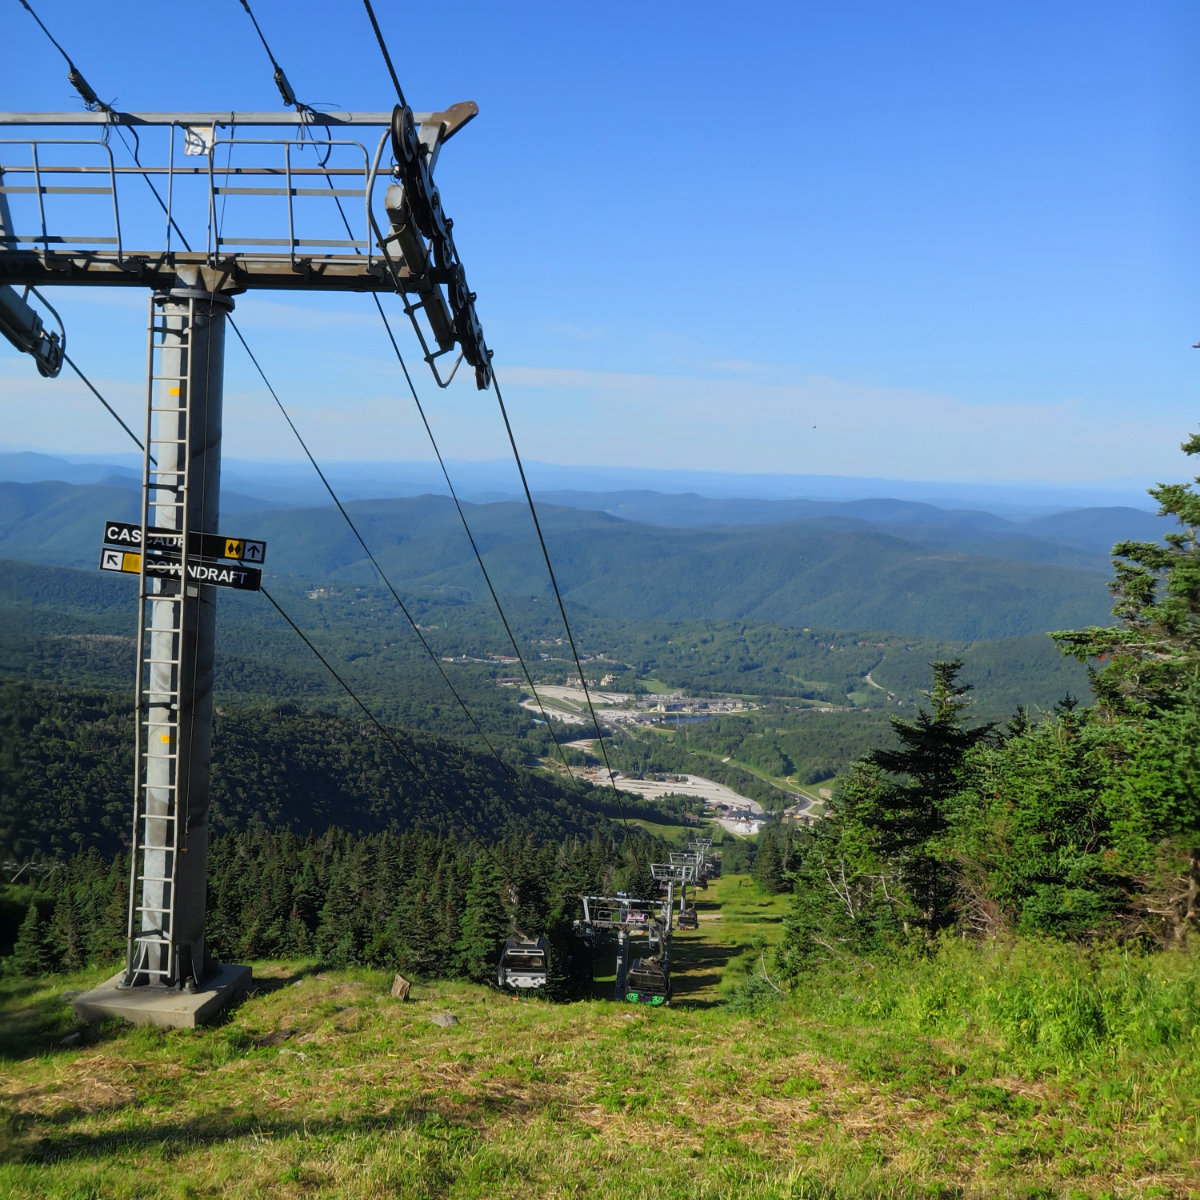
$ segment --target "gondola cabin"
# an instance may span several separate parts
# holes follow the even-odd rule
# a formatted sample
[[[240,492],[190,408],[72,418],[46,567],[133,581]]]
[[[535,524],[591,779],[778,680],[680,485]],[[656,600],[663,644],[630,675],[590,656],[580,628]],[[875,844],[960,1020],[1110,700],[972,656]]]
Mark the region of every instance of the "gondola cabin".
[[[548,975],[548,953],[546,939],[542,937],[532,939],[515,935],[508,938],[500,956],[497,973],[497,985],[502,989],[521,990],[540,989],[546,987]]]

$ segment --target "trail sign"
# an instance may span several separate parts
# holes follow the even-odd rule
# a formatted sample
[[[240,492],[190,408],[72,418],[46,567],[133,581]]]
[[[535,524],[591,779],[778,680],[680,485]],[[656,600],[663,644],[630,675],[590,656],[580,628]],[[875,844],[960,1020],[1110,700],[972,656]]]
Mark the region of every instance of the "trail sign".
[[[220,534],[194,532],[188,534],[189,548],[203,559],[230,559],[245,563],[260,564],[265,560],[266,545],[264,541],[228,537]],[[105,523],[103,542],[108,545],[141,549],[141,524],[131,522],[109,521]],[[179,552],[183,535],[178,531],[151,526],[147,530],[147,548],[151,550],[172,551]]]
[[[223,564],[191,558],[187,566],[187,578],[189,582],[207,584],[241,590],[260,591],[262,574],[259,569],[238,564]],[[140,575],[142,568],[141,553],[105,547],[101,552],[100,567],[101,571]],[[178,578],[181,572],[181,563],[178,554],[165,553],[147,555],[145,569],[147,576]]]

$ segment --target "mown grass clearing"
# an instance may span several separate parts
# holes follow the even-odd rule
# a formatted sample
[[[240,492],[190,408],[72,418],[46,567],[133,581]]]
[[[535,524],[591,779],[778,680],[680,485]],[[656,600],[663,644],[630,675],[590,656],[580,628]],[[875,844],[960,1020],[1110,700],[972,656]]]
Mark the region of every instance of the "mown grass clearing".
[[[662,823],[636,816],[626,818],[624,823],[631,827],[635,826],[645,831],[649,834],[670,844],[685,847],[688,840],[695,837],[698,831],[696,826]]]
[[[1125,963],[1125,979],[1110,978],[1109,962],[1037,947],[1006,953],[966,947],[892,978],[869,964],[852,964],[804,983],[790,999],[747,1015],[738,979],[761,974],[757,945],[774,938],[786,899],[764,896],[746,878],[732,875],[700,893],[701,930],[676,939],[677,1004],[666,1010],[593,1000],[557,1006],[455,982],[419,986],[407,1004],[389,998],[390,977],[376,972],[325,972],[310,964],[257,964],[257,990],[218,1026],[196,1031],[76,1027],[61,993],[99,981],[103,972],[40,984],[0,983],[0,1194],[18,1197],[146,1196],[179,1197],[585,1197],[648,1200],[732,1197],[1187,1197],[1200,1195],[1196,1030],[1182,1027],[1194,1015],[1195,959],[1181,954]],[[1084,1007],[1055,1005],[1054,990],[1086,1000],[1089,970],[1115,1006],[1138,996],[1143,1007],[1111,1018],[1158,1034],[1104,1046],[1077,1039]]]

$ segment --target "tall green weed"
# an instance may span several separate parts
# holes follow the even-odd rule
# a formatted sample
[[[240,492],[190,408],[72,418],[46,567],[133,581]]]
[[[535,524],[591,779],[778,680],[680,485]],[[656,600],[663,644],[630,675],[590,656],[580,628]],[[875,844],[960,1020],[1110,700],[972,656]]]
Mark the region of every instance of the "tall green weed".
[[[889,1024],[899,1031],[990,1045],[1016,1066],[1037,1070],[1078,1070],[1117,1058],[1195,1057],[1200,1048],[1200,965],[1194,952],[1144,953],[1116,948],[1087,948],[1047,941],[1021,939],[982,945],[945,940],[931,956],[865,959],[833,966],[797,981],[793,994],[804,1011],[822,1020]]]

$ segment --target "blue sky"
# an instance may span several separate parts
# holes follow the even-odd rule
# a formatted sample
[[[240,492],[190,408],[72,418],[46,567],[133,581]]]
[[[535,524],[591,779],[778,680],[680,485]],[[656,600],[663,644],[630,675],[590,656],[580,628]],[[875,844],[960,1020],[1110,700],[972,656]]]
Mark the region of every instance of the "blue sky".
[[[780,4],[460,4],[442,9],[443,27],[421,5],[376,4],[408,100],[418,110],[474,98],[481,116],[444,149],[437,174],[523,456],[550,462],[957,481],[1152,482],[1185,475],[1179,442],[1197,427],[1200,323],[1196,249],[1199,6],[1190,3]],[[236,319],[304,434],[322,459],[426,459],[430,452],[369,298],[256,293],[237,298]],[[33,6],[101,96],[130,111],[279,109],[269,63],[238,0],[193,7],[41,1]],[[396,98],[361,5],[257,0],[252,9],[300,98],[317,106],[381,111]],[[0,443],[73,453],[125,450],[122,433],[74,381],[41,381],[27,359],[0,342]],[[146,298],[142,292],[57,288],[51,297],[67,320],[70,353],[135,427],[141,422]],[[2,0],[6,51],[0,109],[20,111],[76,109],[64,62],[17,0]],[[448,458],[500,459],[508,452],[494,396],[413,374]],[[226,452],[241,458],[289,458],[299,453],[239,347],[230,344],[226,372]],[[423,372],[410,338],[401,347]]]

